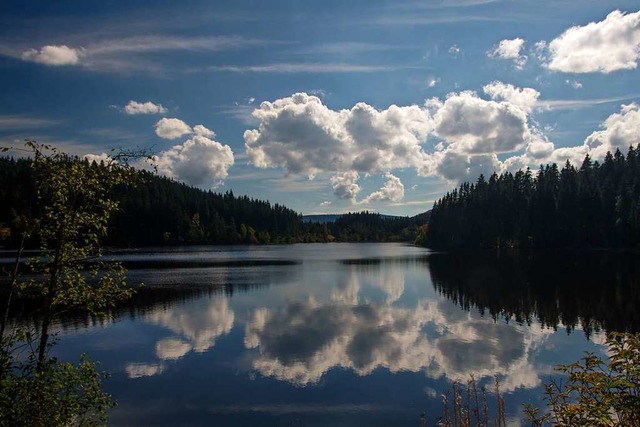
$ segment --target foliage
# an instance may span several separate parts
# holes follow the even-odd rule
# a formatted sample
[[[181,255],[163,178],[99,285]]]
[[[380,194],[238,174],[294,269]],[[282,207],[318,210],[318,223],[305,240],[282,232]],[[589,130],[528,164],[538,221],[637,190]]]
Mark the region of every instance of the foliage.
[[[498,378],[495,378],[494,389],[496,406],[495,411],[495,416],[491,417],[489,406],[488,392],[483,385],[478,392],[478,384],[473,376],[467,381],[466,389],[457,381],[452,384],[452,394],[447,393],[442,396],[443,402],[443,412],[437,424],[438,427],[489,427],[493,426],[500,427],[506,426],[505,404],[500,391],[500,386]]]
[[[38,426],[47,427],[92,426],[105,425],[107,421],[107,410],[115,405],[109,395],[102,390],[101,384],[106,375],[97,371],[95,366],[84,354],[77,365],[67,362],[62,362],[53,357],[46,358],[45,363],[39,365],[36,352],[29,349],[34,337],[17,335],[4,339],[2,351],[2,362],[0,374],[0,426]],[[28,351],[26,359],[22,358],[21,349]]]
[[[424,240],[426,246],[440,249],[455,248],[500,247],[636,247],[640,242],[640,149],[631,146],[626,157],[618,149],[614,154],[608,153],[602,164],[592,161],[587,154],[579,170],[567,161],[561,171],[556,164],[541,166],[535,177],[529,169],[513,173],[493,174],[488,181],[481,175],[474,184],[464,183],[458,188],[448,193],[435,203]]]
[[[610,355],[609,361],[606,362],[592,354],[588,354],[581,360],[572,364],[559,366],[557,370],[567,376],[567,384],[550,383],[546,387],[547,413],[529,405],[524,411],[534,426],[555,425],[560,427],[579,426],[623,426],[627,427],[640,426],[640,341],[640,335],[614,333],[607,339]]]
[[[455,251],[451,253],[435,253],[428,255],[427,262],[434,289],[464,310],[478,312],[495,320],[514,321],[520,324],[530,324],[538,322],[545,327],[556,329],[562,325],[568,333],[578,328],[587,338],[594,332],[604,331],[635,332],[640,331],[640,266],[637,253],[631,252],[549,250],[543,251],[531,251],[502,249],[494,251]]]
[[[118,202],[111,198],[112,191],[117,186],[130,181],[134,172],[127,164],[119,164],[116,158],[99,164],[71,157],[52,147],[28,141],[26,147],[34,157],[31,165],[34,174],[35,204],[26,234],[39,236],[42,255],[29,261],[29,267],[32,273],[27,280],[18,281],[17,286],[21,293],[41,298],[43,303],[38,362],[43,363],[47,346],[48,330],[52,318],[62,309],[81,308],[94,312],[100,312],[113,305],[115,301],[129,297],[132,291],[127,287],[125,271],[119,264],[106,262],[101,259],[101,239],[107,235],[107,226],[111,216],[118,208]]]
[[[15,213],[14,227],[19,230],[21,237],[11,278],[9,293],[0,331],[1,347],[0,412],[4,425],[64,426],[69,425],[94,425],[106,423],[107,410],[111,405],[110,397],[100,389],[103,376],[87,358],[83,357],[77,366],[49,356],[51,321],[65,309],[79,309],[98,314],[114,306],[115,302],[129,297],[133,290],[127,286],[125,270],[120,264],[102,260],[101,240],[107,235],[109,221],[120,205],[113,197],[116,187],[135,182],[137,174],[128,164],[131,153],[121,153],[99,164],[70,156],[50,146],[27,141],[24,148],[32,157],[28,164],[31,170],[29,182],[32,193]],[[40,300],[41,308],[34,320],[38,325],[39,333],[15,329],[6,335],[11,296],[15,293]],[[37,239],[40,253],[25,264],[29,274],[23,277],[21,255],[26,239]]]
[[[423,214],[413,217],[388,217],[372,212],[362,212],[343,215],[333,223],[304,223],[301,215],[285,206],[243,196],[237,196],[231,191],[217,193],[188,186],[165,177],[160,177],[144,171],[129,171],[134,180],[146,182],[144,186],[132,186],[126,181],[113,187],[110,197],[120,205],[108,222],[105,243],[117,246],[169,245],[178,244],[256,244],[349,241],[414,241],[419,228],[427,220]],[[22,228],[18,220],[21,212],[30,212],[37,198],[34,172],[31,166],[31,160],[0,158],[0,225],[12,228],[14,245],[18,245]]]
[[[340,241],[366,241],[373,242],[396,241],[413,241],[418,233],[418,227],[425,221],[422,215],[414,217],[390,217],[371,212],[365,211],[357,213],[348,213],[339,217],[333,224],[329,224],[329,228],[333,234]]]

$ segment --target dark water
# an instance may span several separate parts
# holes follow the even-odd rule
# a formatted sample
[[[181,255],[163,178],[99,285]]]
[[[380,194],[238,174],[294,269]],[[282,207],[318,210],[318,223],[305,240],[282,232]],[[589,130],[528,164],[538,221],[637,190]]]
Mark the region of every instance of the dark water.
[[[521,402],[541,404],[542,384],[556,377],[552,366],[577,360],[586,350],[603,356],[604,330],[636,330],[640,319],[639,272],[634,255],[593,253],[577,256],[566,253],[514,255],[492,253],[455,255],[431,254],[424,249],[396,244],[313,244],[263,247],[194,247],[161,251],[134,252],[117,255],[130,268],[130,280],[144,282],[146,287],[105,321],[76,316],[59,322],[58,356],[73,360],[84,351],[112,374],[105,387],[120,402],[110,415],[113,426],[219,426],[223,425],[300,426],[333,425],[418,426],[421,412],[426,412],[429,425],[434,425],[442,406],[441,394],[450,390],[451,382],[475,377],[481,385],[491,386],[495,374],[500,378],[511,425],[520,425]]]

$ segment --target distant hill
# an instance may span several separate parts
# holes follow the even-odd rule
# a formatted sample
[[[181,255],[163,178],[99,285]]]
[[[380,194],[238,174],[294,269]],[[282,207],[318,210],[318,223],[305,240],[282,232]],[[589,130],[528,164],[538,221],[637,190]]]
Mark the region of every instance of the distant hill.
[[[303,221],[306,223],[335,223],[335,221],[346,214],[319,214],[317,215],[303,215]],[[407,217],[401,216],[387,215],[383,214],[379,214],[380,218],[387,219],[401,219]],[[410,218],[415,219],[428,218],[428,211],[417,215]]]
[[[331,214],[327,215],[303,215],[303,221],[306,223],[334,223],[338,218],[342,216],[341,214]]]

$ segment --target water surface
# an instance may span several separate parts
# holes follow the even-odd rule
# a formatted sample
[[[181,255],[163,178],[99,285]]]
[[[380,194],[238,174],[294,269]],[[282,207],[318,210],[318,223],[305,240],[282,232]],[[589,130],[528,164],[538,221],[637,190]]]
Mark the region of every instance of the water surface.
[[[578,257],[564,253],[535,255],[481,254],[430,254],[426,249],[398,244],[311,244],[282,246],[194,247],[124,252],[113,256],[128,265],[131,281],[145,282],[145,288],[105,320],[77,317],[61,320],[57,353],[67,360],[85,351],[112,375],[104,386],[120,404],[111,412],[111,426],[309,425],[418,426],[420,413],[425,412],[430,426],[441,412],[441,395],[450,390],[452,381],[466,382],[473,375],[482,386],[490,387],[496,374],[500,380],[511,424],[518,425],[523,401],[541,405],[542,384],[554,378],[553,365],[575,361],[587,350],[603,356],[603,330],[636,330],[638,273],[633,257],[621,254],[589,254]]]

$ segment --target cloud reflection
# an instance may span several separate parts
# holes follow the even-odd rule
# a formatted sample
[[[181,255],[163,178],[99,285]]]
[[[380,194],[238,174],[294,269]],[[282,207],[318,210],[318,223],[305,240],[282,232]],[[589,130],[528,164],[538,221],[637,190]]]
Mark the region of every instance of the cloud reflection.
[[[423,372],[431,378],[467,379],[472,374],[478,379],[498,374],[503,376],[503,391],[509,391],[519,387],[534,387],[540,384],[540,372],[531,360],[531,355],[552,331],[539,328],[495,322],[472,313],[464,312],[448,301],[432,299],[419,301],[415,307],[403,307],[394,305],[404,291],[404,276],[401,269],[396,269],[383,280],[372,285],[386,290],[387,298],[381,302],[370,302],[360,296],[361,286],[353,270],[347,282],[336,286],[328,302],[319,302],[313,297],[305,301],[289,301],[284,307],[277,309],[258,308],[245,325],[245,347],[260,349],[252,363],[253,368],[262,375],[276,378],[300,386],[316,383],[332,368],[349,369],[362,376],[367,375],[376,369],[383,368],[393,373],[402,371]]]
[[[132,379],[145,377],[157,375],[163,372],[164,368],[165,367],[161,364],[133,363],[129,363],[125,368],[128,377]]]
[[[165,307],[160,307],[147,313],[144,317],[148,322],[165,327],[177,335],[163,338],[156,343],[155,350],[159,363],[130,363],[124,368],[129,378],[138,378],[162,374],[166,367],[163,361],[175,361],[185,356],[192,351],[198,353],[203,353],[214,346],[216,339],[230,332],[233,327],[235,316],[233,311],[229,306],[227,298],[216,298],[212,300],[206,300],[203,307],[188,305]]]
[[[175,340],[181,340],[181,346],[174,341],[166,343],[159,342],[156,349],[160,358],[160,349],[181,349],[175,351],[181,351],[190,346],[180,357],[192,350],[198,353],[204,352],[213,347],[217,338],[230,332],[234,323],[234,313],[229,306],[227,298],[217,298],[207,302],[207,307],[197,308],[187,306],[173,307],[169,309],[162,308],[152,311],[145,318],[152,323],[163,326],[180,336]]]
[[[176,338],[167,338],[159,341],[156,345],[156,354],[159,359],[164,360],[175,360],[181,358],[185,355],[192,350],[192,346],[188,343]]]

